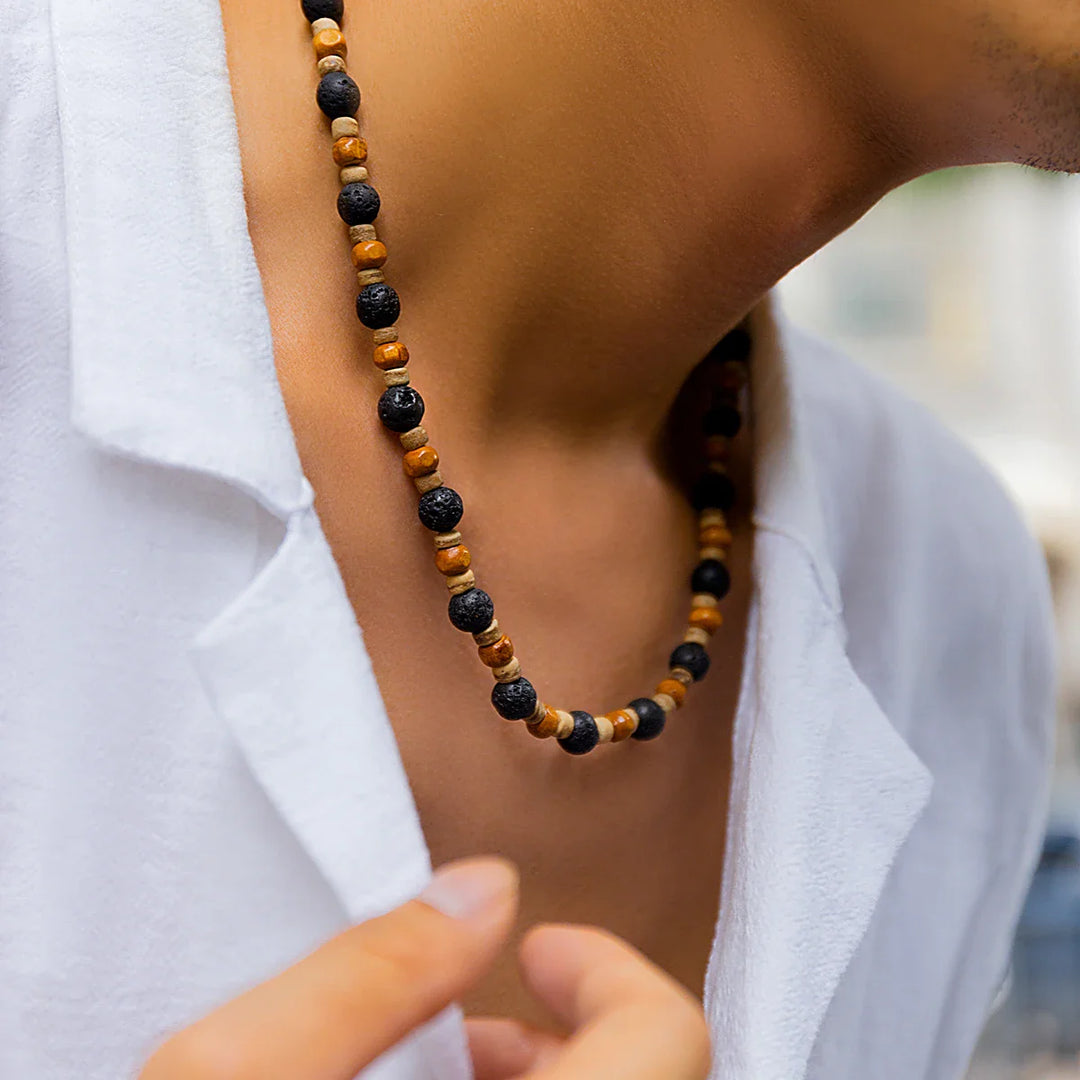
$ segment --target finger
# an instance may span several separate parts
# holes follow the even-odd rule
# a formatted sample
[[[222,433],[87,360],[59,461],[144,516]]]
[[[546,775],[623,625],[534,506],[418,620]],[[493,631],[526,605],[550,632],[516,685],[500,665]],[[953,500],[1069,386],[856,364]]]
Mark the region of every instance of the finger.
[[[467,859],[442,868],[422,895],[388,914],[347,930],[286,971],[235,999],[167,1042],[145,1067],[140,1080],[333,1080],[346,1080],[415,1027],[430,1018],[470,987],[492,963],[512,924],[517,905],[517,874],[513,866],[500,858]]]
[[[618,1076],[624,1080],[704,1080],[710,1070],[710,1040],[699,1002],[682,986],[626,943],[606,932],[590,927],[551,925],[534,928],[522,942],[520,957],[526,985],[573,1033],[556,1063],[544,1064],[529,1073],[530,1080],[585,1080],[599,1076]]]
[[[512,1019],[488,1017],[470,1017],[465,1021],[475,1080],[510,1080],[555,1059],[563,1049],[564,1041],[561,1037],[529,1026]]]

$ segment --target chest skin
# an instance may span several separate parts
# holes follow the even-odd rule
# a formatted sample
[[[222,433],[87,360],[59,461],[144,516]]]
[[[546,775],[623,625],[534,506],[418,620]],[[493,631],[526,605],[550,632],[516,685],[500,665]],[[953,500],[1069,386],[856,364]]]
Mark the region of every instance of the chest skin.
[[[579,759],[499,718],[487,703],[492,681],[469,636],[452,629],[446,617],[446,589],[433,565],[431,535],[416,522],[414,491],[401,470],[399,445],[374,416],[382,379],[370,363],[370,334],[354,318],[355,281],[335,203],[338,184],[327,127],[314,103],[314,60],[299,4],[257,5],[247,0],[227,0],[222,4],[251,235],[269,313],[279,380],[305,473],[314,487],[318,513],[355,610],[400,748],[434,864],[470,853],[499,852],[514,860],[523,872],[519,933],[540,920],[596,923],[627,939],[700,994],[716,919],[724,852],[732,721],[737,699],[749,596],[751,539],[745,516],[736,516],[731,565],[735,586],[723,606],[726,621],[710,647],[713,668],[656,741],[602,747]],[[645,458],[628,463],[596,449],[572,453],[527,442],[495,459],[472,448],[436,359],[413,354],[413,380],[429,402],[425,424],[444,457],[444,475],[465,497],[463,528],[480,584],[492,594],[501,623],[542,697],[561,707],[606,711],[652,691],[684,626],[695,545],[694,517],[684,497]],[[494,971],[464,1002],[467,1011],[545,1020],[522,987],[510,948]],[[385,274],[402,294],[401,339],[409,342],[409,292],[394,278],[394,166],[375,167],[380,144],[371,140],[372,180],[384,198],[378,226],[392,253]],[[365,59],[385,101],[407,91],[387,57]],[[358,24],[347,25],[351,69],[361,73]],[[744,491],[749,471],[741,456],[732,470]]]

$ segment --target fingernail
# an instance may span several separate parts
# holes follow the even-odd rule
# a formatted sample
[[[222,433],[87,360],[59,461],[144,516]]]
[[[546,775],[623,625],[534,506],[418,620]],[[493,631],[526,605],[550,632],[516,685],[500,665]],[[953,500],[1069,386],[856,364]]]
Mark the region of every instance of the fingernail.
[[[427,887],[417,897],[450,917],[468,921],[481,920],[502,909],[514,896],[517,886],[517,870],[507,861],[493,856],[456,861],[440,867]]]

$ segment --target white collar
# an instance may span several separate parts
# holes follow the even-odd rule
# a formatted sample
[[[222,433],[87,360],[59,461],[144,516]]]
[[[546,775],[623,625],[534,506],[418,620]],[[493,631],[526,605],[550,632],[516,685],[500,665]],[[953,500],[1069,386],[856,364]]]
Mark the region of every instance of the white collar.
[[[274,574],[272,589],[257,580],[197,641],[192,652],[212,699],[274,803],[356,919],[407,896],[427,871],[427,855],[386,717],[359,698],[375,688],[361,640],[343,621],[332,636],[325,622],[310,626],[310,554],[326,542],[308,529],[313,491],[304,478],[275,374],[269,324],[246,221],[238,145],[217,0],[193,0],[148,8],[136,47],[116,32],[117,6],[104,0],[55,0],[52,9],[65,178],[70,295],[73,424],[103,448],[158,464],[200,470],[247,491],[291,528],[264,575]],[[755,391],[757,440],[755,594],[736,743],[723,904],[706,997],[724,1077],[789,1080],[801,1077],[830,998],[867,925],[894,857],[929,799],[930,774],[890,723],[847,660],[838,577],[830,553],[796,365],[789,362],[796,331],[763,308],[756,313]],[[403,856],[369,845],[356,831],[393,818]],[[311,687],[325,674],[335,691],[315,710]],[[352,681],[334,676],[350,663],[363,670]],[[341,592],[340,584],[329,569],[320,587]],[[188,261],[198,274],[171,272]]]

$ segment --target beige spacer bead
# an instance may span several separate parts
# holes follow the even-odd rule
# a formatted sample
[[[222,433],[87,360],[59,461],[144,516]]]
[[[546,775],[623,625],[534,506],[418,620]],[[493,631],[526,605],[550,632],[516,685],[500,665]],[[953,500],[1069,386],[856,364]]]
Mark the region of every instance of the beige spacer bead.
[[[355,137],[359,135],[359,124],[355,117],[344,116],[333,118],[331,125],[331,134],[334,140],[344,137]]]
[[[346,71],[346,66],[344,58],[335,54],[331,54],[320,59],[317,64],[317,70],[320,75],[324,75],[332,71]]]
[[[355,182],[367,182],[369,178],[369,174],[366,166],[356,165],[342,167],[339,171],[339,176],[341,184],[347,184]]]
[[[371,268],[369,269],[361,270],[357,272],[357,280],[361,288],[369,284],[385,281],[385,276],[380,268]]]
[[[446,583],[451,595],[458,595],[474,587],[476,578],[473,571],[469,569],[458,575],[449,576],[445,578]]]
[[[709,559],[713,559],[721,561],[725,558],[725,551],[721,547],[704,547],[699,550],[699,561],[703,561]]]
[[[373,333],[373,343],[376,345],[398,341],[398,330],[396,326],[375,330]]]
[[[434,544],[437,549],[443,549],[457,546],[462,541],[462,534],[457,530],[444,533],[436,533],[434,536]]]
[[[403,433],[399,436],[399,440],[403,448],[408,451],[416,449],[428,444],[428,434],[423,426],[418,426]]]
[[[491,669],[493,675],[497,681],[502,683],[514,681],[521,675],[521,663],[515,655],[507,664]]]
[[[705,646],[710,642],[710,636],[708,632],[702,628],[698,627],[687,627],[683,637],[684,642],[695,643]]]
[[[605,743],[611,742],[614,734],[614,726],[611,720],[605,715],[593,716],[599,735],[599,743]]]
[[[339,24],[333,19],[324,17],[314,20],[311,24],[311,29],[313,36],[323,30],[331,29],[332,30],[340,30]]]
[[[546,714],[547,706],[538,696],[536,705],[530,717],[525,720],[527,724],[537,723],[542,720]]]
[[[408,385],[410,381],[409,373],[407,368],[396,368],[387,370],[382,372],[386,386]]]
[[[502,636],[502,632],[497,618],[493,618],[487,629],[478,633],[473,635],[474,640],[478,646],[483,647],[492,644]]]
[[[377,239],[377,233],[374,225],[370,224],[361,224],[349,226],[349,237],[351,242],[354,246],[358,243]],[[387,340],[396,340],[396,336]]]
[[[693,676],[688,670],[682,667],[673,667],[669,673],[670,677],[680,682],[685,686],[689,686],[693,681]]]
[[[721,526],[726,527],[727,523],[726,517],[723,511],[715,508],[710,508],[701,512],[699,516],[700,527]]]
[[[413,478],[414,484],[419,494],[423,494],[436,488],[443,486],[444,481],[439,471],[435,470],[434,472],[421,476]]]
[[[575,724],[574,719],[566,710],[556,710],[559,720],[559,726],[555,734],[556,739],[563,739],[569,736],[573,732]]]
[[[715,608],[719,606],[719,602],[715,596],[711,594],[693,594],[691,601],[691,608]]]
[[[665,693],[657,693],[652,696],[652,700],[662,707],[667,715],[675,710],[677,706],[675,700],[669,695]]]

